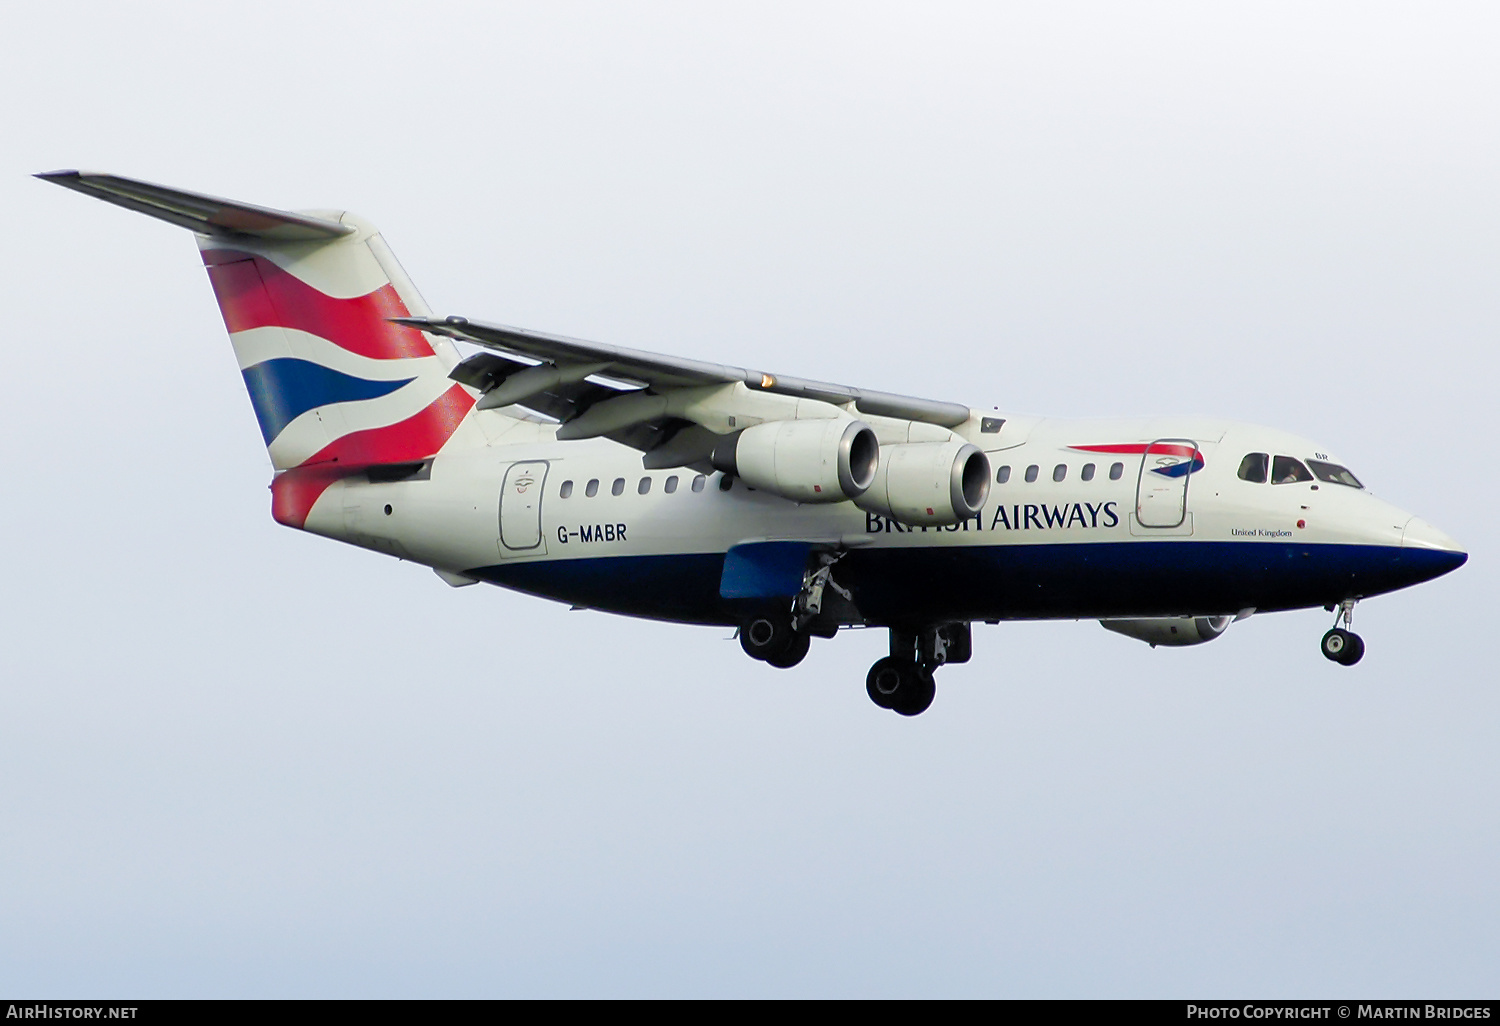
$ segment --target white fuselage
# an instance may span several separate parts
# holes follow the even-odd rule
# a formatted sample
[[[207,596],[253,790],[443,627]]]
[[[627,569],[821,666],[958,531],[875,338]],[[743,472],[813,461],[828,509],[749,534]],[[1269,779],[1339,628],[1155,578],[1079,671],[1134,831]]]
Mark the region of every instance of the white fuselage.
[[[1205,614],[1326,604],[1415,583],[1462,562],[1457,544],[1409,514],[1354,486],[1315,480],[1281,484],[1243,480],[1236,471],[1246,453],[1329,461],[1312,443],[1282,432],[1229,422],[1176,420],[1071,421],[1012,418],[997,435],[980,433],[978,416],[955,432],[986,451],[995,481],[979,516],[944,528],[910,528],[846,502],[800,505],[720,475],[684,468],[644,471],[639,452],[604,440],[558,442],[551,426],[508,420],[490,445],[438,456],[420,476],[375,483],[361,475],[339,482],[307,523],[309,530],[462,575],[597,608],[680,620],[731,622],[712,598],[724,552],[747,542],[789,539],[850,553],[849,570],[898,578],[897,582],[862,581],[870,602],[860,604],[862,621],[891,621],[895,586],[915,617],[983,618]],[[1154,476],[1154,462],[1169,463],[1149,443],[1185,439],[1202,454],[1202,468],[1174,479]],[[587,583],[601,564],[618,570],[616,599]],[[1151,507],[1150,488],[1166,489],[1166,512]],[[1147,453],[1093,451],[1134,447]]]

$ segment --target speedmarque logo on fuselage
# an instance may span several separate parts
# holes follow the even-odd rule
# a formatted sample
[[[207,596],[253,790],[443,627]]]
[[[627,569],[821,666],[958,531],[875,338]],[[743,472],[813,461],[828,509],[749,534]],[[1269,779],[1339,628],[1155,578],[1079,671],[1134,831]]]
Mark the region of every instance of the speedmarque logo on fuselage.
[[[1149,451],[1162,465],[1151,468],[1152,472],[1169,477],[1180,477],[1197,472],[1205,467],[1205,460],[1200,450],[1195,446],[1170,443],[1154,443],[1150,444],[1135,443],[1131,444],[1075,445],[1067,447],[1073,450],[1092,453],[1143,456]]]

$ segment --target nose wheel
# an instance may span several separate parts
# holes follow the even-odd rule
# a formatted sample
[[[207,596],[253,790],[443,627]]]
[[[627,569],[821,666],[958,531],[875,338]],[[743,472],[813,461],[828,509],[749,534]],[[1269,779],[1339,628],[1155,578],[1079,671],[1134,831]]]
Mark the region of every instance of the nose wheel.
[[[1347,629],[1352,622],[1352,611],[1356,600],[1349,599],[1341,603],[1334,627],[1323,636],[1321,643],[1321,649],[1324,656],[1331,661],[1347,666],[1351,666],[1359,662],[1365,651],[1364,643],[1360,636]]]

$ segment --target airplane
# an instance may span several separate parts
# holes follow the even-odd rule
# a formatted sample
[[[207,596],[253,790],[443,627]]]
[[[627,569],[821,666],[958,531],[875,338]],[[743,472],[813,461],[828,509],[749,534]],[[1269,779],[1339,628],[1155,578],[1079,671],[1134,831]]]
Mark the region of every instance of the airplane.
[[[937,668],[971,659],[973,622],[1083,618],[1154,647],[1205,644],[1251,614],[1321,606],[1336,616],[1320,645],[1325,658],[1350,667],[1366,648],[1351,626],[1356,602],[1448,574],[1468,560],[1458,544],[1429,523],[1377,498],[1326,448],[1289,433],[1230,421],[1162,417],[1079,421],[1032,417],[710,363],[432,313],[373,224],[343,210],[280,211],[102,173],[60,170],[35,177],[193,231],[272,462],[271,515],[280,524],[428,566],[454,588],[485,582],[584,608],[678,623],[734,627],[747,655],[783,670],[801,662],[813,641],[852,627],[887,629],[891,647],[866,674],[867,695],[878,707],[914,717],[933,703]]]

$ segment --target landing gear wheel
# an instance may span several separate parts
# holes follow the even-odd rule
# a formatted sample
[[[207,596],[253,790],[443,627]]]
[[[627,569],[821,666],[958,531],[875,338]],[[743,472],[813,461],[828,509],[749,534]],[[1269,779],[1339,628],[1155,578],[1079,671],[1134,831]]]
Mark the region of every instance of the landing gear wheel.
[[[900,691],[903,678],[903,665],[906,661],[891,657],[886,657],[876,661],[867,675],[867,692],[872,701],[878,706],[885,709],[891,709]]]
[[[781,669],[788,669],[795,666],[805,658],[810,648],[810,635],[796,631],[785,650],[778,654],[766,656],[764,661],[774,667]]]
[[[931,706],[935,696],[935,684],[932,674],[923,667],[915,667],[917,672],[909,687],[905,689],[903,694],[892,707],[898,714],[909,717],[918,715]]]
[[[754,616],[743,623],[739,632],[739,639],[745,653],[755,659],[767,661],[782,657],[791,650],[798,633],[793,630],[790,612],[780,610],[772,611],[768,610]]]
[[[1333,628],[1322,637],[1321,649],[1326,658],[1346,666],[1352,666],[1360,660],[1364,653],[1364,644],[1359,635],[1341,628]]]
[[[912,660],[896,657],[885,657],[875,663],[867,676],[867,694],[877,706],[892,710],[904,716],[915,716],[926,710],[931,704],[935,695],[935,686],[931,673]]]
[[[1343,657],[1338,661],[1345,666],[1351,666],[1359,662],[1365,652],[1365,646],[1360,636],[1349,632],[1349,643],[1346,648]]]

